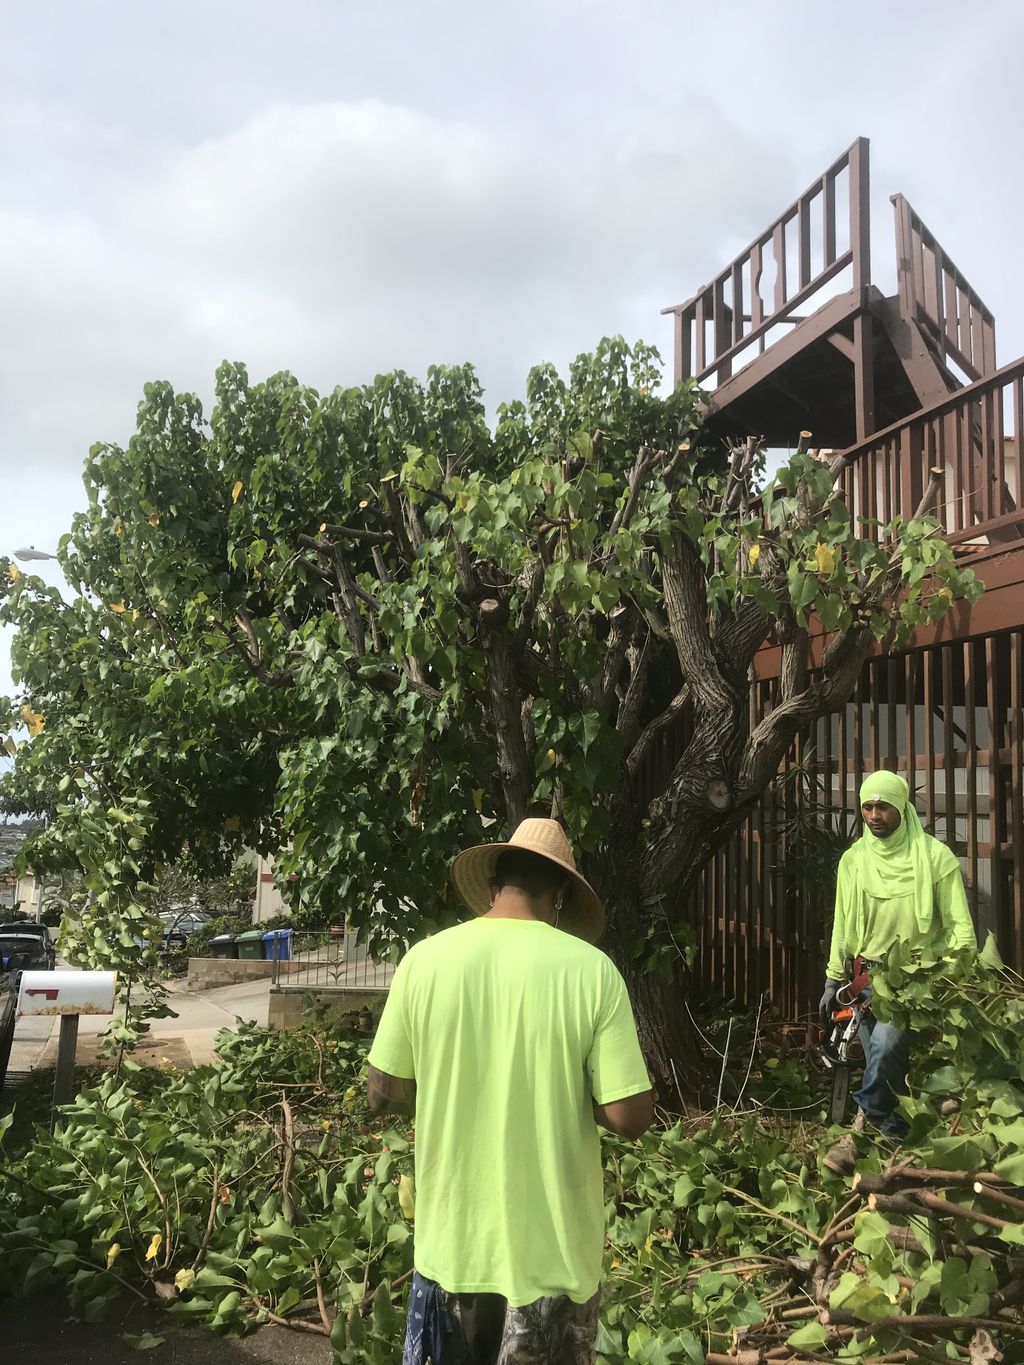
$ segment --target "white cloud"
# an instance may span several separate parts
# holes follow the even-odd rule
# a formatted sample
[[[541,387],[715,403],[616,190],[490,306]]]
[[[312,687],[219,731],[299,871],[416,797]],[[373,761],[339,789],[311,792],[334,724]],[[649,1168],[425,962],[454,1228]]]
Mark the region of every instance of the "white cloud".
[[[608,331],[657,340],[668,360],[670,332],[658,309],[689,296],[860,132],[872,136],[875,278],[885,284],[893,265],[886,196],[903,190],[995,310],[1004,360],[1024,347],[1024,284],[1002,266],[1015,258],[1021,191],[1006,151],[1018,126],[1016,61],[1024,25],[1017,0],[994,0],[977,13],[949,0],[934,0],[927,22],[882,0],[866,0],[855,16],[805,0],[754,9],[738,0],[702,8],[642,0],[627,9],[604,0],[427,7],[400,0],[376,8],[307,0],[284,6],[264,0],[182,0],[171,8],[102,0],[82,9],[40,0],[13,19],[0,60],[0,138],[6,171],[0,226],[0,553],[28,539],[51,549],[81,502],[80,465],[93,440],[128,438],[144,381],[159,377],[208,396],[221,358],[245,359],[254,378],[285,367],[321,389],[367,379],[380,369],[473,359],[494,403],[519,391],[529,365],[544,358],[563,363]],[[975,92],[947,118],[941,100],[948,84]]]
[[[0,247],[8,263],[8,315],[15,323],[0,344],[0,364],[19,400],[5,425],[4,443],[64,466],[72,442],[80,455],[93,438],[125,436],[143,379],[165,375],[181,386],[208,389],[213,366],[225,355],[247,359],[255,374],[285,366],[321,384],[353,382],[394,364],[420,371],[435,360],[475,358],[502,398],[535,359],[563,359],[610,328],[664,334],[657,308],[688,288],[715,259],[719,226],[758,207],[768,151],[726,124],[719,130],[709,166],[707,145],[651,148],[637,156],[627,143],[573,162],[458,124],[372,101],[268,109],[233,132],[128,168],[91,217],[54,221],[24,213],[0,218]],[[717,208],[713,218],[703,209],[710,188]]]

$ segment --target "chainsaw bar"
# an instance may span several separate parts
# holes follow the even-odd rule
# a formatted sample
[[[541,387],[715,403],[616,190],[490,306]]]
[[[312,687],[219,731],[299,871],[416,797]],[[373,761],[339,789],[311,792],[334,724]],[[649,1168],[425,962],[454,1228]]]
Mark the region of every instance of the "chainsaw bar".
[[[841,1126],[845,1121],[850,1087],[850,1069],[848,1065],[843,1063],[833,1066],[833,1080],[830,1113],[830,1122]]]

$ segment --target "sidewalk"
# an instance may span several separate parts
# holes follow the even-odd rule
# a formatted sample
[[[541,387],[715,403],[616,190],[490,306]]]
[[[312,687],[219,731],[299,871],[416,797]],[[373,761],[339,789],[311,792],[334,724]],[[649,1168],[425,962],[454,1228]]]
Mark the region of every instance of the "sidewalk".
[[[148,1033],[134,1055],[134,1060],[159,1065],[170,1063],[179,1068],[205,1064],[213,1060],[215,1038],[222,1029],[234,1028],[239,1018],[266,1026],[268,1013],[269,981],[261,980],[196,992],[190,991],[181,983],[170,983],[168,1003],[178,1017],[153,1020]],[[56,1059],[59,1020],[44,1016],[18,1016],[9,1070],[13,1074],[53,1065]],[[101,1016],[81,1016],[79,1026],[77,1060],[81,1065],[95,1061],[99,1035],[108,1024],[110,1018]]]

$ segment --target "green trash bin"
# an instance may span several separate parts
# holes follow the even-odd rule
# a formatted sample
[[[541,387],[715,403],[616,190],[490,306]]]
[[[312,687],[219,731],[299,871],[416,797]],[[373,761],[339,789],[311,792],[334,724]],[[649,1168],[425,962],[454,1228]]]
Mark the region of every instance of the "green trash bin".
[[[263,945],[263,931],[257,928],[238,934],[236,940],[237,958],[244,960],[264,960]]]

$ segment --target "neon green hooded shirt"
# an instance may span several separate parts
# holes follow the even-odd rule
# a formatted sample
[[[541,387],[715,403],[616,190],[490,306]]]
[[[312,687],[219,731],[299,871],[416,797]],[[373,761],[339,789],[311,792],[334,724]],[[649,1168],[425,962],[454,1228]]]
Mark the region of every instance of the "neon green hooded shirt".
[[[959,862],[954,852],[924,831],[910,799],[908,783],[898,774],[882,771],[867,776],[860,789],[860,805],[881,800],[901,811],[901,825],[888,839],[880,839],[867,828],[841,859],[837,882],[835,912],[827,971],[829,979],[844,979],[844,958],[857,955],[882,960],[897,940],[913,947],[959,948],[976,945],[976,935],[969,913]]]

